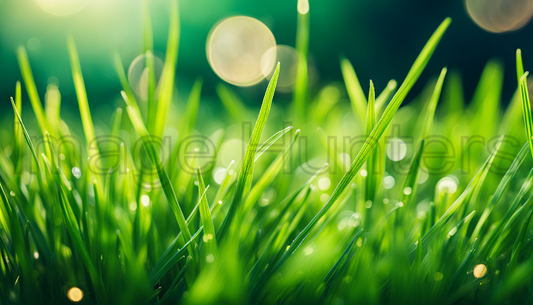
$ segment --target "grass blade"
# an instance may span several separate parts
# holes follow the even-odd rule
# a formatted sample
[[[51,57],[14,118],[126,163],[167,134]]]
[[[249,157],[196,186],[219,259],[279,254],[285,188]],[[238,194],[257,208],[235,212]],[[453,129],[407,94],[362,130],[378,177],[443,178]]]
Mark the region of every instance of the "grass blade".
[[[245,187],[250,184],[252,179],[255,156],[258,144],[269,114],[279,74],[280,64],[278,63],[271,80],[267,88],[259,114],[246,150],[241,170],[237,179],[232,201],[225,219],[216,235],[220,238],[223,238],[226,232],[236,215],[244,195],[246,191]]]

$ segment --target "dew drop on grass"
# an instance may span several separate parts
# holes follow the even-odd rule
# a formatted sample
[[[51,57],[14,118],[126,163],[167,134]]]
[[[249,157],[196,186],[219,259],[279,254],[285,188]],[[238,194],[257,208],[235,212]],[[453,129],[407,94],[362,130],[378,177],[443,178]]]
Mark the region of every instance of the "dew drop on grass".
[[[363,177],[367,177],[368,175],[368,174],[367,170],[364,169],[360,171],[360,175]]]
[[[206,262],[208,263],[212,263],[214,260],[214,255],[212,254],[208,254],[206,257]]]
[[[370,209],[372,206],[372,202],[371,200],[367,200],[364,204],[365,208]]]
[[[82,175],[82,173],[80,169],[81,168],[75,167],[72,168],[72,173],[73,175],[76,179],[80,179]]]
[[[405,189],[404,187],[403,193],[408,196],[409,195],[412,193],[412,188],[410,187],[406,187]]]
[[[35,259],[39,259],[39,254],[36,250],[33,254],[34,258]]]
[[[143,206],[147,207],[149,205],[150,201],[150,200],[149,196],[145,194],[146,195],[142,195],[141,198],[141,202],[143,205]]]
[[[450,238],[455,235],[457,231],[457,227],[453,227],[448,234],[448,238]]]
[[[12,191],[10,191],[10,195],[13,197],[15,197],[16,194]]]

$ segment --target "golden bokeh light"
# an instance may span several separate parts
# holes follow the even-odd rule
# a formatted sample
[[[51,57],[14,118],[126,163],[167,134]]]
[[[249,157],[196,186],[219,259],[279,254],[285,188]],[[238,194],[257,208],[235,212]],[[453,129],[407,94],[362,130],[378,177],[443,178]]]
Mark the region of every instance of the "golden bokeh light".
[[[475,266],[473,270],[474,277],[478,278],[482,278],[487,272],[487,267],[483,264],[479,264]]]
[[[60,16],[66,16],[71,15],[78,12],[87,6],[90,0],[37,0],[37,4],[45,11],[53,15]]]
[[[527,24],[533,16],[533,0],[466,0],[465,3],[468,14],[475,23],[482,28],[487,31],[495,33],[500,33],[518,30]]]
[[[261,65],[263,73],[266,79],[270,80],[273,74],[273,68],[276,63],[279,62],[281,67],[276,89],[282,92],[290,92],[294,90],[298,64],[298,52],[292,47],[284,45],[278,45],[272,48],[271,48],[265,52],[261,60]]]
[[[215,73],[221,78],[227,82],[239,86],[250,86],[258,83],[264,79],[265,70],[269,73],[275,68],[275,61],[271,61],[271,66],[262,67],[261,62],[264,55],[268,50],[276,46],[276,42],[272,33],[268,27],[260,21],[254,18],[243,16],[235,16],[223,20],[214,26],[210,32],[207,40],[206,51],[208,60]]]
[[[73,302],[80,302],[83,298],[83,291],[80,289],[76,287],[73,287],[69,289],[67,293],[68,298]]]

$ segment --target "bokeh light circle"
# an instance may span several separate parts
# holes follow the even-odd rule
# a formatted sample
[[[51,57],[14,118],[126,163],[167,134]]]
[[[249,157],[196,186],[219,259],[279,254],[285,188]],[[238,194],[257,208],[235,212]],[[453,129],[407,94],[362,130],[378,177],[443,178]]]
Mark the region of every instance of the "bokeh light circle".
[[[130,65],[128,71],[128,80],[132,89],[141,99],[146,101],[148,98],[148,90],[149,70],[147,67],[147,55],[141,54],[134,59]],[[159,57],[153,56],[154,67],[154,71],[156,90],[160,81],[164,65],[163,61]]]
[[[71,15],[78,12],[87,6],[90,0],[37,0],[37,4],[45,11],[53,15],[60,16],[66,16]]]
[[[267,26],[257,19],[245,16],[235,16],[223,20],[214,26],[211,30],[208,37],[206,48],[207,58],[214,72],[221,78],[227,82],[239,86],[250,86],[258,83],[264,79],[264,71],[272,71],[275,64],[275,60],[271,61],[271,67],[262,67],[261,62],[264,55],[268,50],[276,46],[275,38],[270,30]]]
[[[80,302],[83,298],[83,291],[77,287],[73,287],[69,289],[67,293],[68,298],[73,302]]]
[[[471,19],[480,27],[487,31],[495,33],[500,33],[512,31],[520,29],[530,21],[533,15],[533,0],[465,0],[466,9]]]
[[[298,52],[292,47],[284,45],[278,45],[272,48],[271,48],[264,53],[261,60],[261,67],[264,75],[267,80],[270,80],[274,72],[273,68],[278,61],[281,67],[276,89],[282,92],[290,92],[294,90],[298,65]]]

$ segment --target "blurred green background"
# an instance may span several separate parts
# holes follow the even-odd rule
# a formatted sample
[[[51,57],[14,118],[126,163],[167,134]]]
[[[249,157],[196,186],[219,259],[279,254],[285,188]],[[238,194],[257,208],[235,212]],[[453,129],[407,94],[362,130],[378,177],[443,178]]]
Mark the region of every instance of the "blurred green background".
[[[505,64],[505,82],[502,102],[507,103],[516,87],[514,57],[516,48],[523,48],[526,71],[533,56],[532,24],[527,25],[518,31],[501,34],[489,33],[478,27],[469,17],[463,1],[393,0],[366,1],[350,0],[310,0],[311,32],[310,53],[318,74],[316,90],[329,82],[342,80],[339,65],[339,55],[343,54],[351,60],[364,87],[371,78],[379,92],[391,78],[402,81],[410,66],[425,42],[441,21],[448,16],[453,17],[453,23],[412,93],[412,97],[421,90],[426,80],[437,74],[444,65],[462,72],[467,100],[471,97],[484,65],[491,58],[500,58]],[[85,8],[73,15],[61,17],[52,15],[42,9],[35,0],[0,0],[0,100],[0,110],[10,109],[8,98],[14,94],[16,80],[22,79],[14,51],[18,45],[26,45],[39,93],[43,96],[50,77],[56,77],[61,92],[63,107],[77,107],[66,46],[66,37],[70,32],[76,39],[91,106],[118,104],[120,86],[112,60],[114,50],[119,49],[126,69],[133,59],[142,52],[142,16],[140,0],[91,0]],[[176,84],[179,98],[184,98],[195,78],[200,75],[204,77],[203,97],[217,104],[214,85],[220,81],[208,64],[205,53],[205,44],[210,28],[222,19],[234,15],[247,15],[263,21],[273,32],[278,44],[295,45],[296,0],[255,0],[181,0],[180,4],[181,18],[181,37]],[[168,32],[168,0],[154,0],[150,2],[156,54],[163,58]],[[263,82],[255,86],[236,89],[248,104],[259,103],[267,83]],[[275,99],[280,103],[290,100],[291,94],[278,94]],[[24,88],[23,92],[24,104],[29,105]]]

